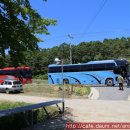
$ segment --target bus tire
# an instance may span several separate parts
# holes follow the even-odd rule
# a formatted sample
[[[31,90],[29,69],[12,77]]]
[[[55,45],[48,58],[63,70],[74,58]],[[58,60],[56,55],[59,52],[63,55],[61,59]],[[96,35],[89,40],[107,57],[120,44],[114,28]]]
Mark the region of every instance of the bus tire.
[[[63,84],[69,84],[69,80],[67,79],[63,79]]]
[[[114,82],[112,78],[108,78],[107,80],[106,78],[106,85],[109,86],[114,86]]]
[[[9,94],[10,92],[8,88],[6,90],[6,94]]]

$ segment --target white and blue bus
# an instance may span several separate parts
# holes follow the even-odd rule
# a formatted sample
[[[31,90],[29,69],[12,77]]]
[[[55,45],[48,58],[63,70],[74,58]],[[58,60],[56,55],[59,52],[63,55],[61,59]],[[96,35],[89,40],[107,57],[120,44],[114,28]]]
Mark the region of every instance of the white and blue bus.
[[[48,66],[48,83],[51,84],[63,84],[61,83],[68,84],[105,84],[108,86],[113,86],[117,83],[117,79],[118,75],[122,75],[125,79],[126,74],[130,72],[130,69],[129,64],[127,60],[103,60],[99,61],[91,61],[87,63],[73,64],[63,64],[65,65],[53,64]]]

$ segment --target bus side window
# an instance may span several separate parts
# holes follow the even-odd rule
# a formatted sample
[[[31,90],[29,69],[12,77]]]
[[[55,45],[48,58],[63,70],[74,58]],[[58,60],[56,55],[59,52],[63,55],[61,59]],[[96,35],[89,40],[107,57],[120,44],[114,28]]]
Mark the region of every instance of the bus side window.
[[[105,66],[105,70],[112,70],[115,66],[115,64],[113,63],[107,63]]]
[[[93,64],[93,71],[98,71],[105,70],[105,64]]]
[[[87,64],[89,65],[85,64],[87,65],[81,65],[81,71],[92,71],[93,69],[93,68],[92,64]]]

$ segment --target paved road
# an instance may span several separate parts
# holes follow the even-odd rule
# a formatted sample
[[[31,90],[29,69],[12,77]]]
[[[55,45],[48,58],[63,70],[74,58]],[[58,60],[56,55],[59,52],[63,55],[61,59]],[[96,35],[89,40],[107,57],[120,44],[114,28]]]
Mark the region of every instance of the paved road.
[[[119,88],[118,87],[114,87],[110,86],[112,87],[95,87],[95,89],[97,89],[99,93],[98,101],[99,100],[128,100],[128,98],[130,94],[130,88],[124,87],[124,91],[119,90]]]

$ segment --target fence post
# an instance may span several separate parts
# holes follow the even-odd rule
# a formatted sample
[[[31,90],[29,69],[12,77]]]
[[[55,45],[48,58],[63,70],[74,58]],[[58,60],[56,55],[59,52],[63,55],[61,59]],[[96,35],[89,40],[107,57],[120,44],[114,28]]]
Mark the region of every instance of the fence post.
[[[33,108],[31,111],[31,126],[33,129]]]
[[[64,100],[62,103],[62,111],[64,114],[65,105]]]

